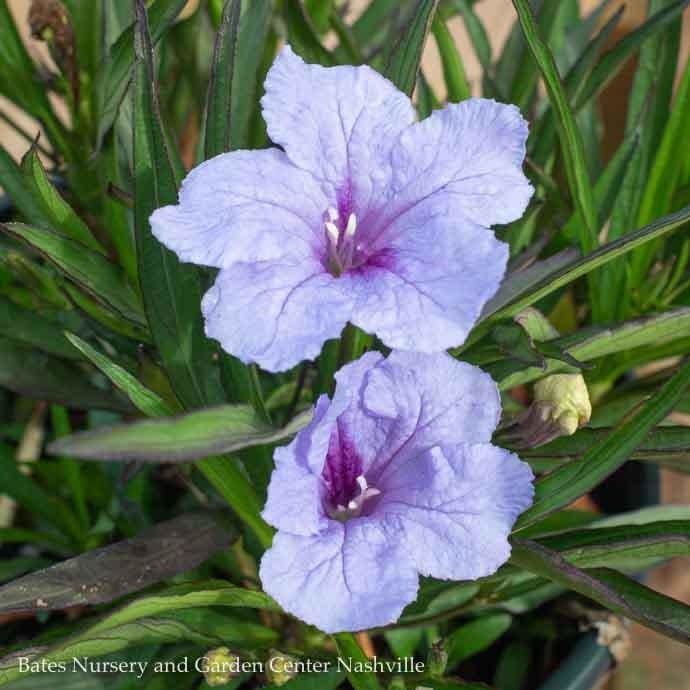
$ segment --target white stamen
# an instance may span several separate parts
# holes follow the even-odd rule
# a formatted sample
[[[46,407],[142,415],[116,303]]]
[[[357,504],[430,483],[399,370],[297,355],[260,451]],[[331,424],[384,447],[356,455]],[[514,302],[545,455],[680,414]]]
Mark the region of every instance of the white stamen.
[[[337,227],[333,222],[325,222],[325,228],[329,238],[330,242],[335,246],[337,245],[340,235],[340,231]]]
[[[357,219],[355,214],[351,213],[348,219],[345,231],[345,239],[350,239],[354,236],[357,226]]]
[[[330,222],[333,223],[339,219],[339,213],[337,209],[333,207],[328,207],[326,213],[328,217]]]
[[[364,475],[360,475],[356,478],[356,482],[360,488],[360,492],[363,493],[367,491],[368,485],[367,481]]]

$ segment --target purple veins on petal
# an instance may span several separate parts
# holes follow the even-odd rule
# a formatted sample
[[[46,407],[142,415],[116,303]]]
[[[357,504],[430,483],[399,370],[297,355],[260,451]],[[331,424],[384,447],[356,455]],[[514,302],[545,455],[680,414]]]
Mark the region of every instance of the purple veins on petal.
[[[278,530],[273,546],[264,555],[260,570],[263,588],[288,611],[327,632],[352,631],[393,623],[416,595],[419,574],[462,581],[491,575],[510,555],[508,536],[518,515],[533,502],[532,471],[513,454],[489,443],[498,420],[499,400],[495,384],[485,372],[443,354],[393,352],[387,359],[373,352],[338,371],[334,399],[320,398],[313,421],[289,445],[278,449],[263,517]]]
[[[369,66],[340,66],[329,68],[305,63],[287,46],[281,51],[267,75],[262,106],[269,136],[278,147],[259,151],[233,151],[208,160],[190,172],[183,183],[177,205],[160,208],[150,217],[153,234],[182,260],[222,269],[203,305],[207,334],[244,362],[254,362],[271,371],[280,371],[317,356],[325,340],[338,336],[348,321],[377,336],[389,347],[431,353],[462,344],[485,304],[499,288],[508,258],[507,246],[495,238],[490,226],[515,220],[522,215],[533,191],[522,170],[528,126],[515,107],[477,98],[448,106],[419,123],[409,98]],[[241,333],[259,314],[264,322],[253,334]]]

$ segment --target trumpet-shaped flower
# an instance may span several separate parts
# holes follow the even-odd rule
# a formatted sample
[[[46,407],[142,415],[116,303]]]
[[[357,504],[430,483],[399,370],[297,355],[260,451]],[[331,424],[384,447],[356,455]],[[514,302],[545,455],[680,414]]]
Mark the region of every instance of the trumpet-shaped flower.
[[[520,218],[533,191],[522,171],[527,127],[517,108],[478,98],[450,105],[418,123],[410,99],[368,66],[328,68],[307,64],[285,47],[268,73],[262,105],[269,136],[280,148],[224,153],[197,166],[184,180],[177,205],[158,209],[151,217],[152,233],[182,260],[221,269],[202,304],[207,334],[244,362],[255,362],[275,372],[317,356],[325,340],[338,336],[348,321],[381,339],[388,347],[433,353],[461,344],[503,277],[509,249],[488,228]]]
[[[352,631],[395,622],[404,607],[416,598],[419,574],[445,579],[469,580],[492,574],[510,555],[508,535],[518,515],[533,501],[532,470],[513,454],[489,443],[501,413],[498,391],[491,378],[476,367],[456,361],[448,355],[394,352],[386,359],[372,352],[339,370],[333,401],[322,395],[317,404],[312,422],[287,446],[278,449],[263,516],[278,531],[260,566],[262,587],[288,611],[327,632]]]

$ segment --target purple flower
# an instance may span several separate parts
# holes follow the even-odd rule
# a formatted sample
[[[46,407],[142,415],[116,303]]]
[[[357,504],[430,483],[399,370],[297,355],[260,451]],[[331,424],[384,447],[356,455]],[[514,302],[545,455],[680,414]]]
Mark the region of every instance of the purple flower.
[[[477,98],[446,107],[418,124],[409,98],[371,68],[344,66],[325,68],[304,63],[288,46],[278,56],[267,77],[262,104],[270,138],[283,149],[232,152],[215,157],[191,171],[182,185],[178,205],[159,209],[150,217],[153,234],[183,260],[222,269],[202,302],[207,334],[244,362],[255,362],[275,372],[317,356],[325,340],[337,337],[348,321],[377,336],[391,348],[434,353],[461,344],[503,277],[509,249],[487,228],[521,217],[533,191],[522,171],[527,126],[516,107]]]
[[[430,355],[396,351],[386,359],[372,352],[339,370],[334,398],[320,397],[311,423],[287,446],[278,449],[263,517],[279,531],[261,563],[260,576],[264,588],[285,610],[326,632],[353,631],[395,622],[404,607],[416,598],[419,575],[464,581],[490,575],[509,558],[510,548],[507,538],[517,516],[532,503],[532,470],[513,454],[489,443],[500,415],[500,398],[492,379],[476,367],[456,361],[445,353]]]

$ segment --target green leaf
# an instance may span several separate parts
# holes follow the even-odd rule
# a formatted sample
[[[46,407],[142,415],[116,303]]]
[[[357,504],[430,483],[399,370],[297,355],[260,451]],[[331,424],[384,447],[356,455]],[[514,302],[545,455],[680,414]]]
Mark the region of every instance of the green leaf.
[[[134,376],[89,345],[75,334],[65,333],[66,339],[95,366],[106,375],[115,386],[127,395],[134,406],[148,416],[168,416],[173,414],[174,410],[162,399],[158,395],[147,388]]]
[[[645,525],[636,524],[605,527],[597,527],[596,523],[587,529],[575,530],[539,539],[538,543],[550,549],[558,551],[569,562],[580,568],[606,567],[633,573],[641,571],[666,560],[677,557],[686,557],[690,555],[690,526],[686,520],[656,521]]]
[[[312,415],[311,411],[297,416],[287,426],[280,429],[272,429],[259,417],[254,409],[246,405],[226,405],[193,412],[181,416],[139,421],[107,428],[99,428],[81,432],[60,439],[49,446],[50,453],[86,459],[111,460],[138,460],[148,462],[182,462],[227,453],[252,446],[276,443],[291,437],[308,423]]]
[[[445,646],[448,652],[448,669],[452,670],[463,661],[488,648],[508,630],[513,618],[507,614],[496,614],[486,616],[462,625],[453,631],[445,641]]]
[[[358,666],[371,662],[359,645],[352,633],[340,633],[333,636],[338,652],[340,658],[345,660],[345,664],[352,665],[352,670],[348,672],[348,679],[354,690],[381,690],[381,686],[374,672],[363,670],[358,670]]]
[[[310,18],[307,14],[302,2],[298,0],[285,0],[285,14],[288,31],[289,40],[295,51],[308,62],[329,66],[335,64],[332,56],[322,45]]]
[[[505,318],[511,316],[578,278],[646,243],[667,235],[690,220],[690,206],[664,217],[638,230],[625,235],[600,247],[584,257],[559,266],[552,272],[542,275],[535,281],[527,281],[527,286],[522,285],[513,291],[507,300],[502,300],[502,306],[485,315],[482,320]]]
[[[357,42],[361,45],[366,45],[371,43],[377,36],[398,7],[399,0],[372,0],[372,2],[368,3],[364,11],[352,26],[352,32]]]
[[[575,591],[587,597],[618,614],[636,621],[671,638],[690,644],[690,606],[658,593],[615,571],[606,569],[581,570],[570,564],[560,555],[532,541],[515,539],[513,543],[511,561],[520,567]]]
[[[447,101],[452,102],[459,102],[470,97],[471,93],[461,56],[457,48],[453,37],[448,29],[444,20],[438,14],[433,18],[432,29],[437,45],[441,59],[444,77],[447,89]]]
[[[152,235],[148,220],[155,209],[177,201],[177,182],[168,152],[165,133],[161,122],[154,67],[154,57],[144,2],[137,2],[137,13],[134,132],[135,229],[138,252],[139,273],[145,308],[152,336],[175,391],[185,407],[195,407],[222,402],[224,397],[217,368],[213,359],[213,348],[204,335],[200,305],[201,297],[200,274],[195,266],[181,264],[172,252],[163,247]]]
[[[188,641],[205,648],[214,647],[224,643],[249,649],[269,646],[277,641],[277,634],[268,628],[255,623],[238,620],[225,614],[205,609],[175,611],[158,618],[145,618],[94,634],[88,629],[52,646],[36,655],[36,650],[27,650],[26,656],[30,656],[33,661],[69,662],[73,659],[93,658],[111,654],[132,647],[156,644],[170,644],[181,641]],[[28,673],[20,671],[16,655],[11,655],[0,668],[0,685]]]
[[[660,315],[631,321],[610,329],[598,329],[593,333],[589,331],[551,341],[552,345],[562,350],[569,356],[580,362],[586,362],[609,355],[653,345],[658,345],[676,340],[690,337],[690,307],[666,312]],[[571,369],[566,362],[548,359],[546,367],[532,367],[526,368],[518,362],[499,362],[500,369],[493,372],[499,381],[500,387],[505,390],[540,378],[549,374]]]
[[[0,144],[0,184],[17,210],[30,222],[46,227],[49,223],[48,219],[39,206],[25,183],[25,177],[21,169],[14,159],[4,147]],[[0,7],[1,3],[5,0],[0,0]]]
[[[35,147],[32,147],[25,155],[22,161],[22,167],[27,187],[32,191],[35,203],[39,205],[49,224],[44,225],[45,229],[56,230],[65,236],[77,241],[92,250],[106,255],[105,250],[95,238],[88,227],[62,197],[51,183],[41,162]]]
[[[551,104],[554,109],[569,186],[577,210],[583,220],[583,230],[580,236],[580,245],[585,253],[597,247],[597,219],[592,188],[586,164],[583,142],[551,52],[540,36],[527,0],[513,0],[525,38],[544,80]]]
[[[253,0],[246,8],[241,17],[232,89],[231,142],[235,148],[249,148],[250,122],[259,109],[258,96],[262,89],[260,82],[263,58],[263,52],[256,46],[267,46],[272,6],[271,0]]]
[[[672,464],[676,462],[679,467],[686,466],[690,471],[690,428],[679,426],[658,426],[650,432],[630,456],[631,459]],[[586,427],[579,430],[576,434],[557,439],[536,449],[521,450],[521,457],[529,462],[538,461],[548,466],[564,462],[581,456],[611,433],[612,429],[607,427],[591,428]]]
[[[2,472],[2,484],[0,488],[0,494],[8,495],[33,514],[42,518],[52,525],[57,525],[69,535],[74,538],[78,538],[82,535],[79,522],[66,503],[61,499],[48,493],[35,481],[29,476],[21,472],[9,446],[0,443],[0,468]],[[0,602],[5,602],[1,595]],[[0,611],[4,604],[0,603]]]
[[[387,57],[385,75],[402,91],[411,95],[416,83],[423,49],[438,5],[439,0],[417,0],[417,7],[408,25],[400,32],[400,36]]]
[[[690,385],[690,362],[688,362],[633,416],[618,427],[601,442],[590,449],[581,459],[564,465],[536,482],[534,504],[519,518],[514,531],[518,531],[557,510],[564,507],[596,486],[620,466],[626,462],[650,431],[672,411]]]
[[[24,308],[4,297],[0,296],[0,335],[55,356],[73,360],[79,358],[72,347],[61,334],[61,325],[57,322],[38,313]]]
[[[678,87],[671,112],[658,149],[655,154],[641,200],[638,223],[643,224],[672,210],[674,196],[680,178],[683,160],[678,152],[690,149],[690,63],[687,63],[683,77]],[[656,242],[636,251],[631,258],[631,284],[641,285],[651,265],[656,247]]]
[[[610,49],[606,52],[593,70],[578,94],[574,107],[577,111],[603,91],[607,84],[615,77],[618,72],[646,41],[658,33],[677,18],[682,11],[690,4],[690,0],[676,0],[663,9],[653,14],[642,24],[627,34]]]
[[[121,34],[113,46],[97,80],[99,115],[98,148],[113,124],[131,81],[134,63],[135,24],[132,24]],[[150,11],[151,39],[154,45],[159,41],[186,4],[187,0],[155,0]]]
[[[232,90],[241,4],[241,0],[225,0],[220,26],[215,41],[211,74],[208,86],[206,105],[204,142],[206,159],[230,150]]]
[[[71,363],[10,340],[0,337],[0,386],[33,399],[59,403],[74,409],[91,409],[112,410],[120,412],[131,412],[131,406],[123,399],[109,391],[100,389],[88,381],[83,372]]]
[[[232,542],[237,536],[221,525],[218,519],[211,514],[199,513],[188,513],[144,530],[135,537],[102,548],[87,552],[41,571],[35,572],[0,588],[0,612],[7,613],[44,610],[57,610],[79,605],[92,605],[106,603],[196,567]]]
[[[144,325],[139,298],[127,281],[120,267],[112,263],[101,254],[90,250],[80,243],[66,236],[20,223],[7,223],[0,228],[11,235],[22,240],[48,259],[67,277],[102,303],[116,311],[121,316],[138,325]]]

